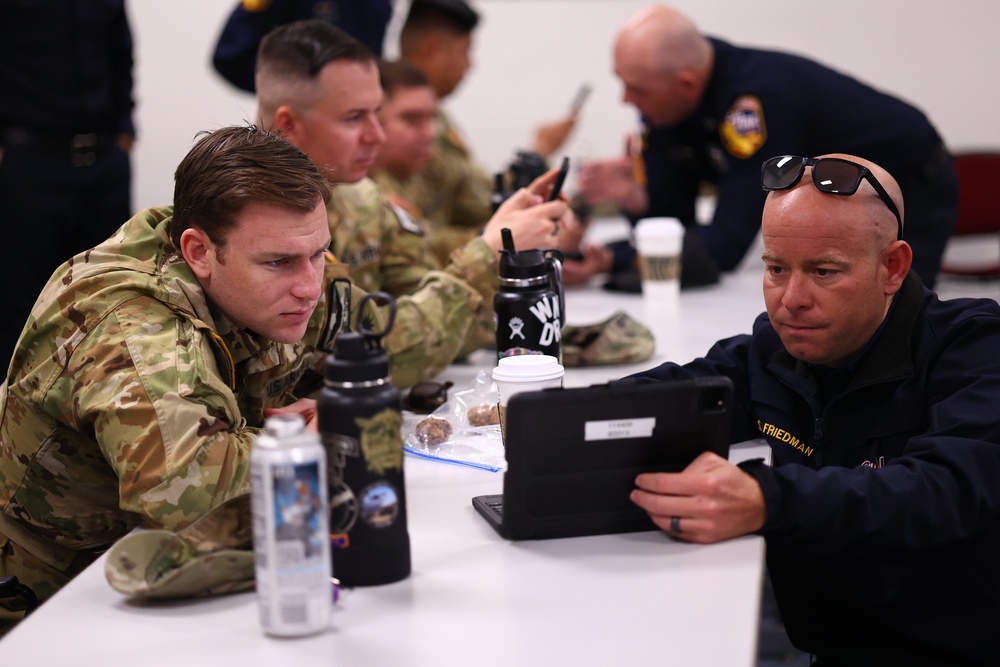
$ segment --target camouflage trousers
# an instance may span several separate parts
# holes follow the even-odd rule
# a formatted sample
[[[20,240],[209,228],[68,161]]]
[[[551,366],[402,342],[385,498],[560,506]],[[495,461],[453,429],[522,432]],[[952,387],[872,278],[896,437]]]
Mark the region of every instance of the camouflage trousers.
[[[0,533],[0,577],[16,576],[20,584],[27,586],[33,591],[40,603],[49,598],[96,559],[98,555],[87,552],[78,552],[64,569],[59,569],[39,559]],[[0,637],[10,630],[25,614],[25,605],[23,599],[16,598],[0,598]]]

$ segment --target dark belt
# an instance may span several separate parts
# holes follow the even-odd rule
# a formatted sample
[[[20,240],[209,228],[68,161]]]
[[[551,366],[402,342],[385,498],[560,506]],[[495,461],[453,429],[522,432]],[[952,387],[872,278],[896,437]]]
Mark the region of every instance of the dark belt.
[[[17,125],[6,125],[0,131],[0,145],[12,147],[30,147],[45,151],[56,157],[67,157],[74,166],[83,167],[93,165],[99,156],[111,150],[116,144],[115,135],[95,132],[73,134],[48,132]]]

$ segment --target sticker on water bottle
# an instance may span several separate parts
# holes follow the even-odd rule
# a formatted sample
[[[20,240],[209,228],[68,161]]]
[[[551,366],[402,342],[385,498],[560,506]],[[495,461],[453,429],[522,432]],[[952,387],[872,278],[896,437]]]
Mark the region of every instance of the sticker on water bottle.
[[[400,507],[399,495],[394,487],[388,482],[383,479],[363,489],[361,496],[361,516],[364,521],[375,528],[385,528],[391,526],[399,515]]]
[[[378,475],[384,474],[388,470],[400,470],[403,464],[403,448],[401,432],[402,418],[398,409],[387,408],[368,418],[357,417],[355,423],[359,430],[359,439],[361,452],[369,472]]]

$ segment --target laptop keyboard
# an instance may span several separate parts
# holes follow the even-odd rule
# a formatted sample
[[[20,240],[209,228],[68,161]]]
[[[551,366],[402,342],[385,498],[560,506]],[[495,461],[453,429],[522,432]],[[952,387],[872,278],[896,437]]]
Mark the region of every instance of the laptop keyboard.
[[[502,499],[500,500],[487,502],[485,503],[490,510],[496,513],[499,518],[502,518],[503,514],[503,504]]]

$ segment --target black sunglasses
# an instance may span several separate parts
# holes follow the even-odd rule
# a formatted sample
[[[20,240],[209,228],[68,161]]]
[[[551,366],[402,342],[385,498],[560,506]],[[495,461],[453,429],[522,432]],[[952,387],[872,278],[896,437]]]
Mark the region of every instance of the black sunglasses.
[[[454,385],[451,381],[442,383],[427,381],[422,381],[414,385],[403,401],[403,408],[421,414],[428,414],[440,407],[447,401],[447,390]]]
[[[855,194],[863,180],[867,180],[872,186],[883,202],[897,219],[897,240],[903,240],[902,220],[896,206],[887,192],[870,170],[862,165],[840,158],[807,158],[787,155],[770,158],[763,163],[761,176],[762,186],[765,191],[783,190],[792,188],[799,182],[807,166],[811,166],[813,183],[818,190],[827,193],[848,196]]]

